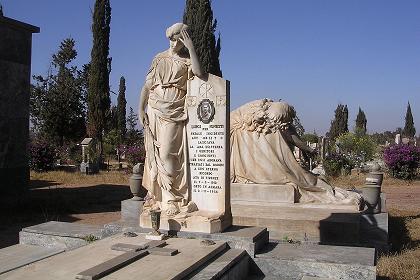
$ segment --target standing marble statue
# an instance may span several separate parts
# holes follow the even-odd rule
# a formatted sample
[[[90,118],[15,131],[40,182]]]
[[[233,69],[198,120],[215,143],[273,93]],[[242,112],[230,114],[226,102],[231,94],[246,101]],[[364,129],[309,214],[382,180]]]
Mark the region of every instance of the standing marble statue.
[[[176,215],[184,207],[193,208],[189,199],[187,168],[187,156],[186,133],[187,112],[185,102],[187,91],[187,81],[195,75],[199,77],[204,75],[191,39],[187,31],[188,25],[177,23],[166,29],[166,36],[170,42],[169,49],[156,55],[147,74],[146,80],[141,92],[139,111],[140,122],[144,126],[146,154],[143,182],[143,186],[148,190],[154,208],[158,208],[165,211],[167,215]]]
[[[231,152],[230,164],[231,168],[231,183],[247,183],[281,185],[292,185],[298,193],[298,203],[348,204],[359,205],[361,198],[357,193],[330,186],[327,182],[301,167],[294,157],[291,147],[296,146],[308,154],[315,153],[301,141],[294,128],[292,123],[296,113],[293,107],[284,102],[274,102],[267,99],[263,99],[248,103],[231,112],[230,120],[231,124],[230,132]]]

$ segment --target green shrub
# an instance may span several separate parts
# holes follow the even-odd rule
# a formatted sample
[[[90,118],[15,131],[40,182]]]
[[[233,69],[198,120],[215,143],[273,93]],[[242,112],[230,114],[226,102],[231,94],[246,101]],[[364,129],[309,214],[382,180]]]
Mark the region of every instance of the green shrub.
[[[346,157],[341,154],[333,153],[329,155],[328,155],[323,162],[323,166],[327,175],[334,177],[335,177],[339,176],[342,172],[343,170],[347,171],[351,170],[354,166],[352,162]]]
[[[301,139],[306,142],[314,143],[318,143],[319,139],[317,135],[316,134],[312,134],[309,133],[302,135]]]
[[[372,160],[374,156],[378,149],[378,147],[374,140],[369,135],[361,133],[356,133],[348,132],[343,134],[342,134],[337,138],[336,143],[339,147],[342,154],[344,154],[347,159],[352,162],[353,166],[360,166],[363,162],[367,161]]]

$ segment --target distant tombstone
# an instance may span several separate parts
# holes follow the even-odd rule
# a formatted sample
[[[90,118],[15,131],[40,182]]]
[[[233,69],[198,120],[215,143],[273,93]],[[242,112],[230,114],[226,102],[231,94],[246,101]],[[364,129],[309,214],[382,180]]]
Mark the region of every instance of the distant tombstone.
[[[327,151],[328,139],[329,138],[323,137],[321,139],[320,155],[322,160],[324,160],[326,156]]]
[[[80,170],[81,172],[86,174],[95,173],[99,171],[99,167],[97,162],[96,161],[96,160],[91,153],[92,149],[94,149],[96,143],[93,138],[86,138],[81,142],[82,150],[82,162],[80,165]]]
[[[221,78],[210,74],[207,79],[203,80],[197,77],[188,82],[188,93],[186,101],[188,112],[187,136],[188,150],[188,160],[190,172],[191,199],[197,206],[199,210],[220,215],[221,224],[220,228],[211,229],[211,231],[220,231],[231,225],[230,192],[230,161],[229,118],[230,82]]]
[[[395,139],[395,143],[397,144],[401,144],[401,134],[396,134]]]
[[[39,33],[40,28],[6,17],[1,14],[0,17],[0,193],[18,193],[26,189],[29,181],[28,151],[27,147],[29,138],[29,97],[30,89],[32,33]]]
[[[295,146],[293,149],[293,153],[295,158],[298,162],[301,162],[302,153],[300,149],[299,148]]]
[[[406,145],[410,143],[411,141],[411,139],[406,137],[405,137],[401,139],[402,144],[405,144]]]

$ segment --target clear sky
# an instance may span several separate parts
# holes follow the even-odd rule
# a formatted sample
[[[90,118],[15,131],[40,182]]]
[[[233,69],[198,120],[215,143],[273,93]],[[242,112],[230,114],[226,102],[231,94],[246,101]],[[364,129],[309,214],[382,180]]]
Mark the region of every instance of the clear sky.
[[[353,127],[359,106],[366,112],[369,132],[391,130],[403,126],[407,102],[410,101],[417,130],[420,133],[420,0],[294,0],[213,0],[212,5],[222,39],[221,65],[224,77],[231,81],[231,104],[232,110],[248,101],[265,97],[285,100],[295,107],[307,132],[317,131],[319,135],[328,131],[337,103],[347,104],[349,108],[349,128]],[[112,11],[110,53],[112,57],[111,90],[118,91],[119,76],[125,76],[127,85],[127,103],[137,111],[139,94],[147,70],[154,55],[169,46],[165,36],[165,29],[172,24],[181,21],[186,0],[121,1],[111,0]],[[78,56],[76,64],[81,65],[89,61],[92,42],[90,27],[94,0],[59,1],[55,0],[0,0],[4,7],[4,15],[41,27],[41,33],[33,36],[32,74],[46,74],[52,54],[56,52],[61,41],[70,36],[75,39]]]

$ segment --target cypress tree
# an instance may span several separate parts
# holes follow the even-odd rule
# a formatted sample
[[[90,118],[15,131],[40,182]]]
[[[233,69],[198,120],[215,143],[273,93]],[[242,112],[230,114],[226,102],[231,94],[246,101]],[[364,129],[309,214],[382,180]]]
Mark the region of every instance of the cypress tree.
[[[414,137],[416,133],[416,130],[414,124],[413,117],[410,104],[408,101],[408,104],[405,119],[405,125],[403,131],[404,136],[410,137]]]
[[[213,12],[211,8],[211,0],[186,0],[186,5],[183,18],[183,22],[189,26],[189,30],[202,68],[205,72],[213,74],[222,77],[220,66],[219,58],[221,47],[220,33],[217,40],[216,39],[214,33],[217,27],[217,20],[213,20]]]
[[[126,90],[125,79],[123,76],[120,79],[119,88],[119,92],[117,102],[117,125],[120,143],[125,139],[127,129],[126,126],[126,99],[125,94]]]
[[[349,131],[348,128],[348,108],[346,104],[343,109],[343,112],[341,122],[341,126],[340,124],[341,129],[340,134],[345,133]]]
[[[356,132],[360,132],[364,134],[366,134],[367,130],[367,121],[366,116],[363,110],[359,107],[358,116],[357,114],[356,121]]]
[[[329,137],[333,140],[343,133],[348,132],[348,110],[347,105],[345,105],[339,104],[336,109],[335,112],[335,116],[333,120],[332,122],[331,120],[331,125],[329,133]]]
[[[89,73],[88,100],[88,131],[90,136],[96,138],[100,144],[99,149],[100,154],[102,154],[102,135],[107,123],[107,116],[110,116],[110,109],[111,103],[109,90],[109,78],[111,58],[108,57],[109,53],[109,43],[110,29],[111,13],[110,0],[96,0],[94,9],[92,26],[93,40],[93,44],[91,52],[91,59]]]

